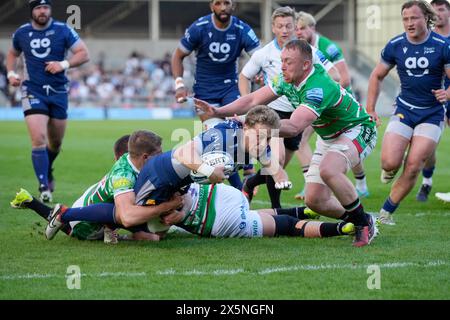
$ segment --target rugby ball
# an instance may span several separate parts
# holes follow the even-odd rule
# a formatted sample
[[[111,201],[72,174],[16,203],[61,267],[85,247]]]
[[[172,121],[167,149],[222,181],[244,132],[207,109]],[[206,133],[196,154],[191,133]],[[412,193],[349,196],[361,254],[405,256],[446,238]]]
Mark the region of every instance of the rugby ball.
[[[203,162],[213,167],[221,166],[225,167],[224,171],[225,175],[229,175],[233,172],[235,168],[234,163],[232,156],[228,153],[223,151],[213,151],[206,153],[202,154],[201,158]],[[193,181],[200,184],[210,184],[209,179],[205,175],[194,170],[191,170],[190,175]]]
[[[161,217],[156,217],[151,219],[146,223],[150,232],[154,233],[158,232],[162,232],[166,231],[171,227],[161,223],[160,218]]]

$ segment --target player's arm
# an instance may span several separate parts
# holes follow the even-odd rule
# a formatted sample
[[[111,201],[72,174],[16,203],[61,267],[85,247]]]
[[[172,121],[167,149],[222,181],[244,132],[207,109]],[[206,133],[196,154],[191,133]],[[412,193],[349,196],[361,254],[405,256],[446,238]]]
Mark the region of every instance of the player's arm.
[[[335,82],[340,83],[341,79],[340,74],[337,68],[334,65],[327,71],[329,75]]]
[[[173,156],[174,158],[186,167],[190,169],[198,172],[208,177],[211,183],[221,183],[226,177],[224,173],[224,167],[222,166],[213,167],[203,162],[201,158],[201,153],[200,151],[202,148],[199,141],[194,139],[187,143],[179,147],[174,151]]]
[[[367,111],[377,123],[378,127],[381,123],[375,110],[376,103],[380,92],[381,84],[383,80],[388,74],[392,67],[392,66],[380,61],[372,72],[369,78],[366,109]]]
[[[160,215],[175,209],[181,206],[183,202],[182,197],[178,195],[173,197],[169,201],[153,206],[141,206],[135,204],[135,194],[132,189],[129,192],[121,193],[114,197],[115,207],[115,215],[116,221],[125,227],[129,227],[141,224],[146,222],[152,218],[160,216]]]
[[[243,96],[250,94],[251,90],[251,80],[261,71],[263,57],[261,55],[261,50],[257,53],[253,54],[249,60],[245,65],[239,75],[238,84],[240,95]]]
[[[72,67],[77,67],[89,61],[90,58],[88,49],[85,43],[80,39],[70,48],[72,55],[68,60],[58,61],[50,61],[46,62],[46,66],[45,70],[50,73],[55,74],[66,70]]]
[[[257,105],[266,105],[279,97],[272,91],[272,89],[267,85],[247,95],[240,98],[225,106],[218,108],[213,107],[206,102],[198,99],[194,99],[196,107],[205,112],[208,116],[224,118],[228,116],[241,115],[245,114],[253,107]]]
[[[21,82],[20,77],[15,71],[16,63],[17,58],[19,57],[21,53],[12,47],[9,49],[6,60],[7,76],[8,80],[11,85],[16,87],[20,85]]]
[[[278,159],[274,159],[270,157],[263,156],[258,158],[259,161],[262,167],[262,174],[266,174],[272,176],[274,180],[276,189],[287,190],[292,188],[292,184],[289,180],[288,174],[283,168]]]
[[[343,88],[347,88],[351,83],[350,74],[348,67],[345,61],[346,60],[341,60],[334,64],[334,65],[338,72],[340,77],[339,83]]]
[[[175,94],[177,102],[181,103],[186,101],[187,95],[187,89],[185,85],[182,77],[184,72],[183,62],[184,58],[190,54],[183,51],[177,47],[172,56],[171,65],[172,75],[175,80]]]
[[[450,85],[448,88],[444,89],[432,90],[432,92],[435,96],[437,100],[444,104],[445,103],[450,100]],[[445,71],[447,77],[450,77],[450,68],[446,68]]]
[[[317,119],[318,115],[314,112],[307,106],[300,105],[291,115],[290,119],[281,120],[280,137],[292,137],[297,135],[301,133],[304,129],[310,125]]]
[[[239,74],[238,85],[239,91],[241,96],[243,96],[248,95],[251,91],[251,79],[247,78],[242,72]]]

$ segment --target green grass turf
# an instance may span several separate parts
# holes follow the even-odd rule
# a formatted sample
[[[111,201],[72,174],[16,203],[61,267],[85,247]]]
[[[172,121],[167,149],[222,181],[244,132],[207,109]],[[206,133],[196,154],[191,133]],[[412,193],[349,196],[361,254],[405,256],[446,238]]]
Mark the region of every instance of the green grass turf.
[[[450,204],[444,204],[431,196],[427,204],[415,201],[418,184],[396,212],[397,227],[384,226],[372,245],[362,248],[353,248],[349,237],[326,239],[280,238],[272,239],[201,239],[194,236],[170,234],[167,239],[158,243],[137,243],[123,242],[115,246],[108,246],[100,242],[77,241],[61,233],[51,242],[43,237],[44,221],[32,211],[12,209],[8,203],[22,186],[37,196],[37,185],[30,159],[30,143],[24,122],[0,122],[0,244],[0,299],[262,299],[450,299],[450,259]],[[178,143],[170,139],[175,128],[193,129],[192,120],[167,121],[70,122],[61,153],[55,164],[56,187],[54,201],[70,204],[80,196],[85,188],[98,181],[113,163],[112,145],[119,136],[142,128],[154,130],[164,137],[164,145],[166,149]],[[367,211],[378,211],[391,187],[379,183],[381,131],[377,148],[365,163],[371,195],[363,203]],[[432,193],[439,191],[450,191],[450,136],[447,129],[442,139],[438,152],[438,160]],[[295,158],[287,169],[295,187],[292,191],[282,192],[282,202],[286,205],[301,204],[292,197],[304,184]],[[79,265],[82,274],[80,290],[68,290],[66,283],[66,273],[69,265]],[[367,286],[367,265],[379,264],[381,272],[381,289],[369,290]],[[261,187],[252,207],[260,208],[269,206],[265,187]]]

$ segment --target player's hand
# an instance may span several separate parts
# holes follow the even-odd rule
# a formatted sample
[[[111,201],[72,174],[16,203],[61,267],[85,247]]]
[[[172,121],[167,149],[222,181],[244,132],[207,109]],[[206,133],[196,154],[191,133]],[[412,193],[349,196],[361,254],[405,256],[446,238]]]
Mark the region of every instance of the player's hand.
[[[225,169],[224,166],[218,166],[216,167],[215,167],[213,172],[209,177],[209,181],[214,184],[217,183],[221,183],[226,179],[229,177],[225,175],[224,170]]]
[[[184,198],[179,193],[175,193],[170,200],[161,204],[164,208],[165,209],[163,210],[168,212],[174,210],[183,206],[184,202]]]
[[[175,90],[175,96],[177,103],[183,103],[187,101],[188,93],[186,87],[181,87]]]
[[[46,71],[52,74],[60,73],[60,72],[64,71],[64,69],[59,61],[48,61],[50,62],[46,62],[46,66],[45,71]]]
[[[380,119],[375,111],[371,112],[368,112],[368,113],[376,123],[376,127],[379,127],[382,123],[381,119]]]
[[[292,182],[287,180],[286,181],[282,181],[278,182],[275,183],[275,188],[281,190],[290,190],[292,187]]]
[[[447,94],[446,90],[442,89],[437,89],[439,90],[431,90],[434,95],[439,102],[443,104],[447,102]]]
[[[194,98],[194,102],[196,109],[201,111],[205,113],[208,116],[212,117],[216,117],[217,112],[217,108],[216,108],[212,106],[206,102],[202,100]]]
[[[185,216],[185,215],[183,211],[173,210],[167,214],[163,215],[160,220],[161,220],[162,223],[168,226],[177,224],[182,221]]]
[[[281,190],[288,190],[292,188],[292,182],[290,181],[289,180],[288,176],[285,170],[280,167],[277,173],[273,176],[275,183],[275,188]]]
[[[20,78],[18,77],[17,77],[12,76],[8,78],[9,83],[11,86],[16,87],[20,86],[21,82]]]

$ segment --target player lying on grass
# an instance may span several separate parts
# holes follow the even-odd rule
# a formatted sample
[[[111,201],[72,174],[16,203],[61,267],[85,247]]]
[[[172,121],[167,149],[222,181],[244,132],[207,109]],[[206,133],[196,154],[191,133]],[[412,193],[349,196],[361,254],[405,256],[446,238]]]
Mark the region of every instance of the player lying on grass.
[[[347,171],[356,166],[371,153],[376,144],[377,134],[374,122],[353,96],[328,76],[320,65],[312,65],[312,53],[309,44],[303,40],[291,40],[284,47],[281,54],[282,74],[272,80],[270,84],[223,107],[216,108],[203,101],[195,99],[195,106],[211,116],[223,117],[238,114],[244,114],[256,105],[273,101],[281,96],[285,95],[296,109],[289,119],[281,120],[280,136],[296,136],[311,124],[318,135],[316,149],[307,176],[305,201],[306,205],[315,211],[354,223],[356,227],[354,246],[361,247],[369,244],[377,234],[374,218],[370,215],[366,214],[353,184],[346,175]]]
[[[162,216],[159,231],[167,231],[171,225],[175,225],[191,233],[204,237],[219,237],[223,238],[234,237],[257,237],[296,236],[308,238],[329,237],[354,234],[354,224],[345,222],[334,223],[306,220],[310,219],[316,219],[320,216],[304,206],[286,209],[266,209],[250,210],[247,198],[238,190],[228,185],[222,184],[201,185],[193,182],[188,191],[184,196],[183,207],[180,211],[173,210],[170,214]],[[103,239],[103,234],[101,229],[94,227],[103,225],[90,222],[79,222],[72,227],[72,232],[68,234],[83,240],[90,240]],[[45,218],[54,210],[30,195],[28,191],[21,189],[21,198],[16,197],[15,205],[32,209]],[[143,228],[136,230],[128,228],[133,233],[131,238],[123,237],[128,240],[159,240],[162,233],[153,234]],[[117,234],[114,239],[104,242],[117,243]],[[68,230],[63,227],[62,229],[66,234]]]
[[[99,182],[88,188],[80,198],[73,204],[72,209],[65,210],[68,217],[72,212],[82,211],[86,216],[93,207],[89,205],[101,203],[117,204],[116,210],[117,216],[113,228],[129,222],[121,220],[122,212],[127,212],[127,218],[137,214],[150,218],[178,207],[183,203],[181,197],[177,197],[160,205],[152,207],[135,206],[133,188],[138,174],[146,160],[157,154],[161,153],[161,138],[152,132],[141,130],[133,133],[129,139],[128,146],[126,147],[126,137],[122,137],[116,142],[114,150],[116,158],[125,151],[129,150],[129,153],[123,153],[110,170]],[[95,239],[102,238],[103,223],[95,223],[81,222],[82,218],[63,225],[63,231],[67,234],[82,239]],[[12,207],[23,207],[32,209],[47,220],[53,209],[34,199],[27,191],[22,189],[11,203]],[[142,235],[141,231],[148,231],[146,224],[145,224],[140,226],[136,225],[128,230],[132,231],[137,238]],[[159,240],[157,236],[152,240]],[[55,208],[58,212],[58,204]]]
[[[312,221],[305,219],[317,219],[319,215],[303,207],[284,209],[266,209],[250,210],[248,201],[242,192],[225,184],[201,185],[193,182],[184,198],[184,205],[182,209],[160,218],[167,225],[175,224],[191,233],[206,237],[253,237],[298,236],[308,238],[327,237],[354,234],[354,224],[344,222],[336,223]]]
[[[220,183],[227,177],[223,166],[214,167],[204,162],[201,158],[202,154],[216,151],[225,152],[231,155],[234,160],[235,169],[244,164],[248,164],[251,156],[257,158],[263,166],[274,178],[277,187],[281,189],[290,188],[291,184],[288,180],[287,174],[278,164],[277,160],[271,162],[269,144],[272,136],[279,129],[280,123],[278,115],[272,110],[265,106],[257,106],[247,116],[244,124],[236,120],[230,120],[219,124],[213,128],[203,132],[188,143],[177,148],[151,158],[143,167],[136,182],[134,199],[137,205],[156,206],[170,200],[177,191],[185,192],[189,184],[193,182],[190,174],[192,169],[202,174],[212,183]],[[63,225],[72,221],[90,221],[110,225],[120,222],[123,226],[128,227],[146,223],[150,218],[144,209],[142,214],[121,209],[116,202],[116,206],[104,203],[95,205],[91,208],[76,211],[69,209],[71,213],[62,215],[63,210],[55,210],[51,220],[46,230],[46,235],[50,240]]]

